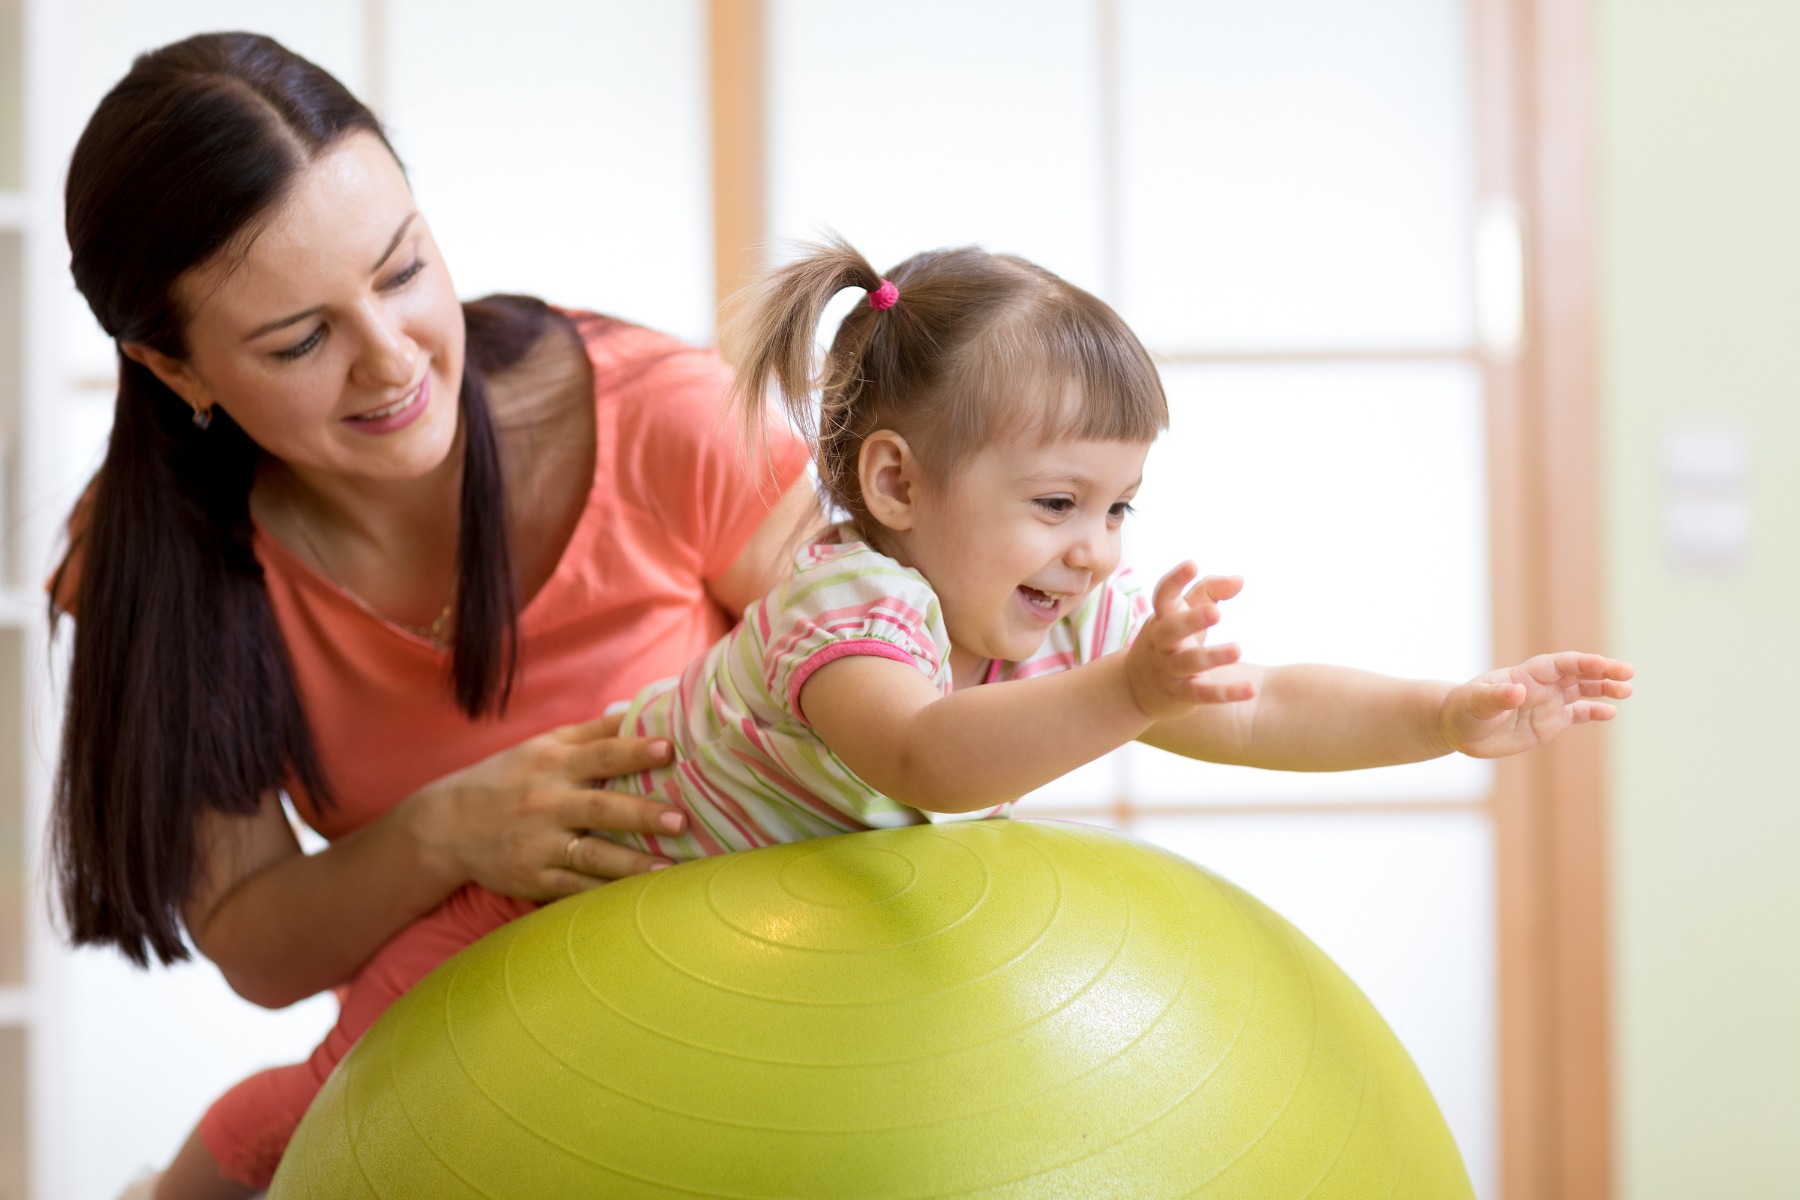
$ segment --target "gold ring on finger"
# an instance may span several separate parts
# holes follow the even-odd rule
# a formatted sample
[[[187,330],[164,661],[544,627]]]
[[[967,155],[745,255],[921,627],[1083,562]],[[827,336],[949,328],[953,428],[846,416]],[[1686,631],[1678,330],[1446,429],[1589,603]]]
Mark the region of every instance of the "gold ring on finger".
[[[576,833],[569,840],[565,848],[565,866],[572,871],[578,870],[575,860],[575,854],[578,846],[584,838],[584,834]]]

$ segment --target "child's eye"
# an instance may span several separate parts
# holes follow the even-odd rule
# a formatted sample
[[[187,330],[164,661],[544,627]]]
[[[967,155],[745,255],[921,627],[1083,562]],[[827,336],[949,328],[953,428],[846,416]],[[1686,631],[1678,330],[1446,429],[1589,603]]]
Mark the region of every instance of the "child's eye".
[[[1126,516],[1137,511],[1130,503],[1122,501],[1111,506],[1108,515],[1111,520],[1122,522]]]
[[[1074,502],[1072,498],[1066,497],[1040,497],[1033,502],[1051,515],[1063,516],[1074,510]]]
[[[285,362],[298,360],[306,355],[319,345],[323,338],[325,328],[321,325],[315,329],[306,339],[292,347],[274,352],[274,356],[278,359]]]

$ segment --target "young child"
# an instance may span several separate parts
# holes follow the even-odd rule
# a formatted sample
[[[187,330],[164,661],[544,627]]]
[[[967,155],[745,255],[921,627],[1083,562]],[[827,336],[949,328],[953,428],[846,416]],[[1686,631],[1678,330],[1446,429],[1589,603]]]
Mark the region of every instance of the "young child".
[[[1489,758],[1539,746],[1571,723],[1612,718],[1632,668],[1594,654],[1544,655],[1455,687],[1323,666],[1237,666],[1238,648],[1203,640],[1242,581],[1175,568],[1146,596],[1120,562],[1120,534],[1153,440],[1168,424],[1164,395],[1149,355],[1113,311],[1092,296],[1025,261],[966,248],[916,255],[882,278],[851,247],[836,241],[778,270],[754,291],[725,334],[748,430],[762,429],[771,388],[811,438],[825,499],[848,517],[800,549],[790,576],[680,678],[649,687],[626,710],[622,733],[671,739],[675,764],[612,785],[662,798],[689,816],[683,836],[607,835],[676,860],[859,829],[1004,813],[1014,799],[1135,738],[1195,758],[1283,769],[1337,770],[1413,761],[1456,751]],[[820,380],[812,372],[814,333],[826,304],[845,287],[869,292],[838,329]]]
[[[1164,394],[1149,355],[1113,311],[1094,297],[1024,260],[964,248],[914,256],[883,277],[840,241],[776,270],[750,296],[726,334],[747,430],[763,429],[772,386],[811,438],[824,495],[847,519],[810,538],[794,557],[792,573],[683,676],[653,685],[628,703],[621,733],[670,739],[675,765],[608,785],[661,798],[688,814],[682,836],[607,835],[675,861],[852,830],[1003,813],[1017,797],[1135,738],[1191,757],[1285,769],[1335,770],[1419,760],[1454,751],[1490,758],[1539,746],[1571,724],[1612,718],[1632,668],[1595,654],[1548,654],[1453,687],[1325,666],[1251,667],[1204,637],[1242,581],[1176,567],[1146,596],[1120,562],[1120,535],[1152,441],[1168,425]],[[375,1015],[443,959],[501,922],[470,887],[384,946],[349,985],[338,1026],[308,1062],[266,1071],[237,1086],[209,1110],[197,1138],[228,1178],[265,1183],[313,1093]],[[838,329],[820,380],[812,369],[814,333],[827,302],[846,287],[869,292]],[[248,1195],[233,1183],[208,1195]]]

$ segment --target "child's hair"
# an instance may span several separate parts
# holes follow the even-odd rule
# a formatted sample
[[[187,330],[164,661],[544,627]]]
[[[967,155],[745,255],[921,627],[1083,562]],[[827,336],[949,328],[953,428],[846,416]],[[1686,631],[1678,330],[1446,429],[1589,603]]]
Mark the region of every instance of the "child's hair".
[[[736,398],[752,436],[763,427],[771,382],[779,388],[786,410],[813,444],[823,492],[867,534],[871,532],[858,478],[859,449],[870,434],[886,427],[902,434],[934,477],[945,479],[961,459],[1003,435],[1150,442],[1168,426],[1166,401],[1157,371],[1144,347],[1113,310],[1094,296],[1026,260],[969,247],[916,254],[881,276],[846,242],[834,237],[767,275],[736,298],[720,339],[737,372]],[[835,335],[820,376],[814,374],[814,340],[822,312],[833,296],[849,286],[869,290],[871,303],[855,305]]]

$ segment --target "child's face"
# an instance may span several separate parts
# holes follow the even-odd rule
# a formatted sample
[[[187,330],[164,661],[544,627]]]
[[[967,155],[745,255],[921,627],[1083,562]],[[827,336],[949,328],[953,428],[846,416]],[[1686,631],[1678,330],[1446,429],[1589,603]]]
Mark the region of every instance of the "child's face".
[[[963,461],[950,479],[922,486],[913,527],[904,534],[904,552],[937,591],[953,648],[952,665],[957,684],[966,686],[985,659],[1019,661],[1037,651],[1054,622],[1070,613],[1120,562],[1122,525],[1128,504],[1140,485],[1148,442],[1063,440],[1047,443],[1008,442],[990,446]]]

